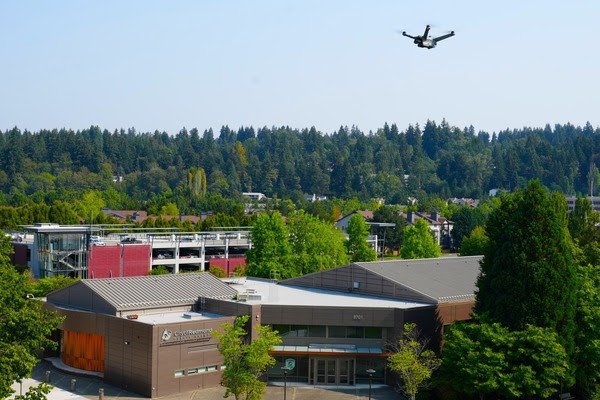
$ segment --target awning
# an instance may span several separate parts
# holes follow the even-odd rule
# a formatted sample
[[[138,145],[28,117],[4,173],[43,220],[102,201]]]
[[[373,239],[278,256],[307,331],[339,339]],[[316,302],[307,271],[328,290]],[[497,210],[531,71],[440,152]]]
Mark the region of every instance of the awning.
[[[359,347],[355,345],[343,344],[311,344],[307,345],[292,345],[274,346],[271,352],[273,354],[300,354],[307,355],[305,354],[316,355],[362,355],[385,356],[381,348],[377,347]]]

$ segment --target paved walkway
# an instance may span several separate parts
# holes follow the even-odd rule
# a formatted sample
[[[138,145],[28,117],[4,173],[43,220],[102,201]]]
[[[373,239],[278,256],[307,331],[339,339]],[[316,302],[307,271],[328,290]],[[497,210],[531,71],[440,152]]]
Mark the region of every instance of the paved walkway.
[[[54,387],[47,399],[52,400],[98,400],[100,387],[104,389],[104,400],[141,400],[146,398],[140,395],[126,391],[104,383],[100,378],[91,376],[79,376],[71,372],[67,372],[56,369],[52,364],[46,361],[41,361],[34,370],[32,378],[24,380],[22,387],[23,394],[31,386],[36,385],[40,382],[45,380],[46,371],[50,371],[50,382]],[[351,387],[336,387],[288,386],[286,396],[287,400],[356,400],[368,398],[368,385],[360,385]],[[215,387],[159,398],[163,400],[222,400],[226,389],[219,387]],[[402,398],[389,386],[373,385],[371,397],[374,400],[398,400]],[[277,386],[273,385],[268,386],[263,400],[283,400],[284,389],[279,382]],[[71,389],[72,379],[76,379],[74,392]],[[19,395],[19,383],[12,386]]]

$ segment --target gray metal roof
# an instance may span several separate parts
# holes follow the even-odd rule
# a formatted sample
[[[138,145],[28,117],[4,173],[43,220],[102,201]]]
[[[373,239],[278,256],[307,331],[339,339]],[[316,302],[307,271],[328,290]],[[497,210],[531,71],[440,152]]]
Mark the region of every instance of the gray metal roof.
[[[220,299],[233,299],[238,292],[207,272],[205,273],[191,273],[119,278],[89,279],[80,281],[96,294],[115,307],[116,311],[193,304],[201,297]]]
[[[472,256],[468,257],[446,257],[427,259],[379,261],[373,262],[360,262],[355,264],[384,278],[423,294],[439,302],[448,302],[473,299],[475,294],[477,278],[479,274],[481,256]]]

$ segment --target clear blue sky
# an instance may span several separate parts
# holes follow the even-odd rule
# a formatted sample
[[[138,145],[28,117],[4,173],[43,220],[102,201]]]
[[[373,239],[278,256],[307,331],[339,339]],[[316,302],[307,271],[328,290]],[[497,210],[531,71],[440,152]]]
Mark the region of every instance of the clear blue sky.
[[[106,1],[6,1],[0,2],[0,129],[85,128],[94,125],[109,129],[134,127],[139,131],[165,130],[174,134],[183,127],[203,129],[222,127],[289,125],[298,128],[313,126],[327,134],[344,125],[356,125],[364,131],[374,130],[386,123],[397,123],[401,131],[411,124],[445,119],[452,125],[490,131],[567,122],[582,126],[587,121],[598,127],[600,107],[600,29],[600,1],[573,2],[545,0],[511,1],[418,1],[286,0],[220,1]],[[426,23],[434,24],[433,35],[454,29],[456,36],[440,43],[435,50],[420,49],[395,31],[421,33]]]

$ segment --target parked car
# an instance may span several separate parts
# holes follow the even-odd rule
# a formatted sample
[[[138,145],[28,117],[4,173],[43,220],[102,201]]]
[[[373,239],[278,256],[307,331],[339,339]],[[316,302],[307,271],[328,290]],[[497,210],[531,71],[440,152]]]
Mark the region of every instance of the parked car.
[[[105,243],[100,236],[90,236],[90,245],[93,246],[104,246],[105,244]]]
[[[133,237],[125,237],[121,239],[121,243],[123,244],[138,243],[142,243],[142,241]]]

